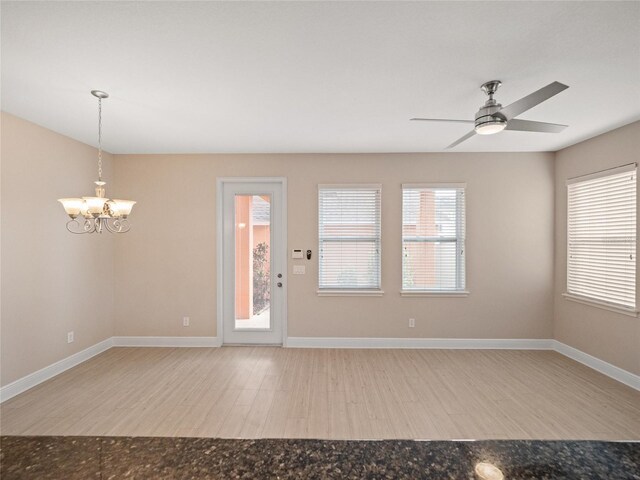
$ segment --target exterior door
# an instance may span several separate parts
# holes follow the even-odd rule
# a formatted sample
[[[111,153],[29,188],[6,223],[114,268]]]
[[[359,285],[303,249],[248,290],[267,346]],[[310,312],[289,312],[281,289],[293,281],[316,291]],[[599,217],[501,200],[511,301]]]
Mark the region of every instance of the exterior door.
[[[286,273],[286,246],[283,241],[287,234],[283,231],[285,217],[283,197],[284,182],[280,180],[258,179],[221,179],[223,220],[223,262],[222,297],[223,307],[222,344],[282,344],[285,311]]]

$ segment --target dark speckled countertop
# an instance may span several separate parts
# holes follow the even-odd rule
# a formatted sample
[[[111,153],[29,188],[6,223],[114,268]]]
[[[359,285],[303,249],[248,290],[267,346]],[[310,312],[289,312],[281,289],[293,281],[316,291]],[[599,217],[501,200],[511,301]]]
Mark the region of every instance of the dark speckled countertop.
[[[25,479],[337,479],[481,479],[474,471],[477,462],[488,462],[499,468],[507,479],[629,479],[640,480],[640,442],[566,441],[414,441],[396,440],[374,441],[335,441],[282,439],[236,440],[206,438],[94,437],[19,437],[0,436],[0,476],[2,480]]]

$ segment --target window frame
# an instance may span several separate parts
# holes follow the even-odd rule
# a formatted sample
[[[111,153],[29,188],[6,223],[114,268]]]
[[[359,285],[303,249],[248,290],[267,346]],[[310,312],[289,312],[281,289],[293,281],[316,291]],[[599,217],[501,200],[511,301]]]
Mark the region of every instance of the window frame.
[[[567,300],[630,316],[637,317],[639,312],[638,307],[638,287],[637,236],[638,220],[637,222],[638,210],[637,206],[638,198],[638,179],[637,162],[628,164],[599,171],[567,179],[565,183],[566,215],[566,240],[565,244],[566,252],[565,283],[565,292],[561,295]],[[635,273],[633,289],[635,293],[634,298],[635,305],[631,307],[625,305],[570,291],[569,284],[569,274],[571,266],[570,229],[570,224],[569,220],[570,214],[569,187],[573,185],[611,176],[633,172],[635,176],[636,199],[635,197],[636,213],[636,222],[635,253],[634,258],[636,275]]]
[[[413,183],[401,185],[401,227],[400,231],[401,249],[401,284],[400,295],[406,297],[467,297],[470,293],[467,287],[466,250],[467,246],[466,207],[467,185],[465,181],[455,183]],[[462,193],[463,208],[461,221],[456,221],[456,237],[446,237],[448,242],[459,243],[461,238],[462,253],[456,256],[456,271],[455,276],[456,288],[452,289],[404,288],[404,247],[405,243],[404,228],[404,190],[421,190],[459,190],[456,195],[456,209]],[[441,242],[443,237],[424,237],[420,239],[417,235],[415,242],[429,241],[434,243]]]
[[[381,296],[385,293],[382,289],[382,254],[383,250],[382,243],[382,184],[364,183],[341,183],[337,184],[318,184],[317,191],[317,211],[318,257],[317,296]],[[343,288],[335,287],[320,287],[320,281],[322,270],[322,264],[321,257],[323,239],[320,233],[320,195],[322,190],[377,190],[379,201],[379,209],[377,213],[378,235],[377,243],[378,247],[378,286],[367,288],[347,287]],[[363,237],[363,240],[368,241],[370,237]],[[335,241],[339,241],[339,237],[336,237]]]

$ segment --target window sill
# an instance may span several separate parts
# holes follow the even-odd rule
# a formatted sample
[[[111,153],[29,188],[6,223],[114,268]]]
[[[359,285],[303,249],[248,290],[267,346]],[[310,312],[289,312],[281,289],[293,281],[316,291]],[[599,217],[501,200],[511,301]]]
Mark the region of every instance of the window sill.
[[[317,293],[318,296],[334,297],[347,297],[368,296],[379,297],[383,296],[384,292],[383,290],[332,290],[326,289],[328,290],[318,290]]]
[[[423,291],[405,290],[401,290],[400,295],[404,297],[465,297],[469,296],[470,292],[465,290],[466,291]]]
[[[638,317],[638,310],[631,309],[602,302],[584,297],[579,296],[567,293],[563,293],[562,296],[567,300],[587,305],[625,315],[634,317]]]

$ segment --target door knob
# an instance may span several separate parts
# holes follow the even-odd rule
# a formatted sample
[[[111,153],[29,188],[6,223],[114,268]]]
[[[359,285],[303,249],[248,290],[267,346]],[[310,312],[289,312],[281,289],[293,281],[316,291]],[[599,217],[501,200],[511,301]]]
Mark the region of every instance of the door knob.
[[[282,274],[280,273],[278,273],[277,276],[278,278],[282,278]]]
[[[282,285],[282,282],[277,282],[277,286],[280,287],[282,287],[283,283]]]

